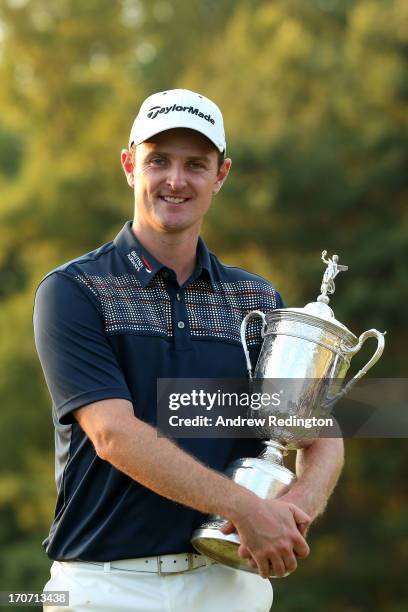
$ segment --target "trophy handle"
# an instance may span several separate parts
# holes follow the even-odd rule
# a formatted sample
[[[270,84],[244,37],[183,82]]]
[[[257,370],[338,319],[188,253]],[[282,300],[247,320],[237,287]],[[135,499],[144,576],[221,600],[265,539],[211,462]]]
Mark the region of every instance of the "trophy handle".
[[[322,407],[327,411],[342,397],[348,393],[358,380],[360,380],[379,359],[383,352],[385,343],[384,338],[386,332],[380,332],[374,329],[366,331],[360,335],[358,342],[355,346],[350,348],[343,345],[340,346],[342,353],[351,357],[359,351],[364,343],[367,339],[373,337],[377,339],[377,347],[375,352],[371,358],[364,367],[360,369],[357,373],[338,393],[333,396],[329,397],[323,402]]]
[[[241,324],[240,333],[245,356],[248,373],[250,380],[254,379],[253,378],[253,371],[248,348],[246,340],[246,334],[247,326],[250,320],[257,317],[261,318],[263,323],[261,333],[262,338],[264,338],[267,325],[265,315],[262,311],[254,310],[247,314],[243,320]]]
[[[377,339],[377,347],[375,352],[371,358],[364,367],[360,369],[354,377],[345,386],[340,393],[344,396],[352,387],[357,381],[363,377],[380,358],[383,352],[385,343],[384,337],[387,332],[380,332],[374,329],[370,329],[361,334],[359,338],[356,346],[349,348],[341,346],[341,351],[347,355],[353,356],[355,354],[359,351],[366,340],[372,337]]]

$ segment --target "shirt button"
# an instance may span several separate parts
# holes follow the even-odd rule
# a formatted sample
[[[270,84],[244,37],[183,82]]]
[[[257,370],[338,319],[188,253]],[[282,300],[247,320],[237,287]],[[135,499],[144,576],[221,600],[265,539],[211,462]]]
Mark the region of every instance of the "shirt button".
[[[176,296],[177,301],[181,301],[181,298],[180,293],[177,293]]]
[[[183,321],[179,321],[178,324],[178,328],[183,329],[185,327],[185,323]]]

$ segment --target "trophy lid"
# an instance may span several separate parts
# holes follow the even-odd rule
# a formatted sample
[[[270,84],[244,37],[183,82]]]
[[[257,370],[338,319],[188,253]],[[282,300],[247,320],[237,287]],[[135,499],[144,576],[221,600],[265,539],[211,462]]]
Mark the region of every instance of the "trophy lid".
[[[290,308],[285,310],[288,311],[310,315],[319,319],[322,319],[344,331],[349,332],[348,328],[343,324],[335,318],[333,311],[326,303],[317,301],[308,303],[304,308]]]

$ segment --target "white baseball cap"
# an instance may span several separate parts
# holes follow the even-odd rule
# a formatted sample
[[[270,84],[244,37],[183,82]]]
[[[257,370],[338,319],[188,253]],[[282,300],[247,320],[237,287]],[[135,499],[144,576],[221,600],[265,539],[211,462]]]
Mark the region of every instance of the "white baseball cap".
[[[129,138],[129,149],[133,143],[136,145],[163,131],[175,128],[188,128],[200,132],[210,140],[220,152],[225,152],[226,148],[225,136],[222,113],[216,104],[209,99],[202,95],[186,89],[174,89],[153,94],[145,99],[134,121]]]

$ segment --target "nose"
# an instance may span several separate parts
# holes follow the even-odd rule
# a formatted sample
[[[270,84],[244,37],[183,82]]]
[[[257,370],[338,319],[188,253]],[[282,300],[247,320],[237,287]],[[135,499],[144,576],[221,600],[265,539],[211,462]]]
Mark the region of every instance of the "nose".
[[[172,164],[167,174],[166,183],[170,188],[173,192],[178,192],[184,189],[187,183],[185,173],[182,165]]]

